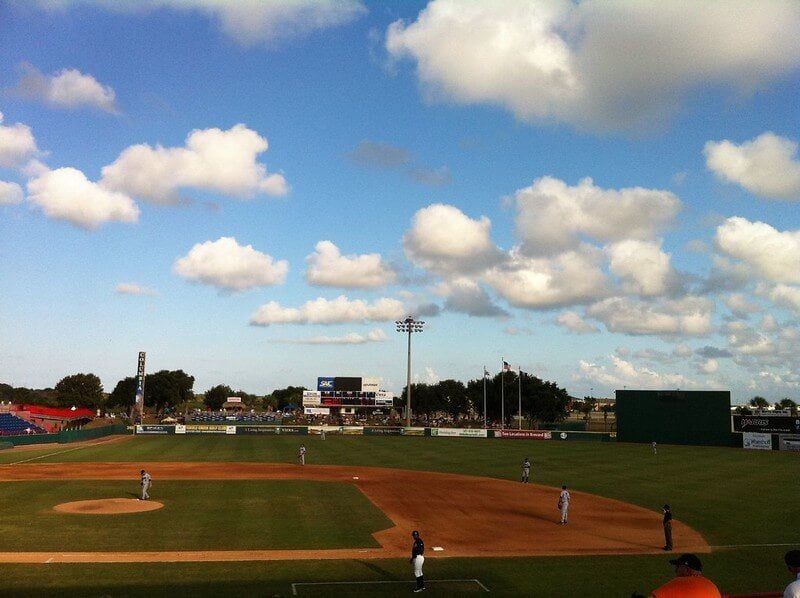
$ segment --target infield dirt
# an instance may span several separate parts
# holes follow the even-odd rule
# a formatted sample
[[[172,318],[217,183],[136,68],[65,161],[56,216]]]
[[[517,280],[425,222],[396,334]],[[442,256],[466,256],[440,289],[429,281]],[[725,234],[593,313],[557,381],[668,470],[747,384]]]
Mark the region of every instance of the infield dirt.
[[[163,562],[375,558],[408,557],[411,530],[419,529],[429,548],[442,546],[443,552],[430,552],[437,557],[495,557],[587,554],[636,554],[662,552],[661,513],[622,502],[570,489],[572,499],[568,526],[558,525],[559,515],[556,505],[559,490],[551,487],[506,480],[439,473],[366,467],[342,466],[235,463],[113,463],[21,464],[0,466],[0,481],[87,479],[129,480],[136,485],[140,469],[145,468],[157,480],[226,480],[309,479],[353,484],[393,521],[394,526],[374,534],[381,549],[203,551],[200,545],[194,550],[170,552],[57,553],[43,552],[0,552],[0,562]],[[679,521],[673,521],[676,552],[710,552],[710,547],[699,533]]]

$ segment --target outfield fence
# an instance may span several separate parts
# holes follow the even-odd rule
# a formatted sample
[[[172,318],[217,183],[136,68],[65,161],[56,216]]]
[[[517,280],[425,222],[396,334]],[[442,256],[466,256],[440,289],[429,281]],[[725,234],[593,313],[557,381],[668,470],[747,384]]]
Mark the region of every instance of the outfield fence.
[[[56,433],[48,434],[38,434],[14,436],[7,436],[3,437],[3,443],[10,443],[11,446],[18,446],[40,444],[70,443],[95,439],[112,435],[125,434],[130,434],[129,429],[124,425],[110,425],[100,427],[77,430],[63,430]]]

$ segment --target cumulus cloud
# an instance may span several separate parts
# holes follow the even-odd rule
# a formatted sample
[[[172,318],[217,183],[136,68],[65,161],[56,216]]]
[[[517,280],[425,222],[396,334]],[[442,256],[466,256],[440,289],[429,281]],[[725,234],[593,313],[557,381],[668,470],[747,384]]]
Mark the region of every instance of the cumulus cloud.
[[[323,345],[333,344],[340,345],[357,345],[375,342],[384,342],[389,339],[382,329],[375,329],[366,334],[352,333],[341,336],[320,336],[305,338],[296,338],[280,340],[276,340],[276,342],[291,344],[300,344]]]
[[[583,127],[611,130],[657,127],[670,118],[688,90],[707,83],[732,86],[738,93],[747,93],[784,74],[795,71],[800,60],[800,42],[795,34],[800,27],[800,5],[790,1],[755,3],[745,0],[702,2],[606,2],[590,0],[579,3],[562,0],[547,2],[465,2],[461,0],[432,0],[412,24],[397,20],[387,29],[386,48],[394,59],[409,57],[416,62],[418,78],[430,98],[467,104],[486,103],[504,106],[521,121],[559,120]]]
[[[339,26],[350,22],[367,12],[361,0],[293,0],[289,2],[270,0],[239,0],[227,2],[216,0],[117,0],[110,2],[103,0],[39,0],[40,5],[48,8],[63,7],[71,5],[91,4],[103,9],[128,12],[137,14],[165,8],[181,11],[197,11],[208,15],[218,22],[222,30],[233,39],[244,45],[280,41]]]
[[[137,222],[140,212],[134,201],[125,194],[108,190],[86,178],[82,172],[74,168],[67,167],[45,172],[27,182],[28,199],[40,208],[49,217],[67,221],[79,227],[87,229],[96,229],[109,222],[123,222],[130,223]]]
[[[662,295],[675,285],[677,278],[670,265],[670,255],[661,250],[661,243],[630,239],[610,245],[607,249],[610,259],[609,268],[620,279],[623,292],[647,296]]]
[[[752,222],[740,217],[731,217],[717,228],[715,239],[718,249],[729,256],[741,261],[756,274],[772,282],[795,283],[800,282],[800,231],[790,231],[780,232],[768,224],[761,222]]]
[[[558,315],[556,319],[557,324],[564,327],[573,332],[579,334],[587,334],[599,332],[599,329],[595,326],[585,321],[578,313],[571,311],[567,311]]]
[[[688,296],[679,299],[669,300],[655,300],[641,301],[626,297],[612,297],[593,304],[587,308],[587,315],[603,322],[609,331],[635,335],[676,335],[701,336],[709,333],[711,329],[711,320],[714,310],[714,302],[708,298]]]
[[[329,240],[317,242],[315,252],[305,258],[309,268],[306,272],[306,280],[312,285],[348,288],[373,288],[393,283],[396,279],[396,274],[392,268],[384,262],[379,254],[367,254],[343,256],[337,246]]]
[[[711,359],[728,358],[732,357],[732,353],[727,349],[721,349],[716,347],[710,346],[704,346],[704,347],[696,351],[697,355],[707,359]]]
[[[144,144],[130,146],[122,152],[115,162],[103,168],[101,185],[156,204],[169,204],[179,202],[181,189],[190,188],[219,192],[242,198],[250,198],[256,194],[285,195],[288,191],[288,184],[281,174],[267,174],[266,166],[256,161],[257,156],[268,149],[267,140],[243,124],[238,124],[227,130],[215,128],[192,131],[187,137],[185,147],[166,148]]]
[[[346,156],[356,164],[364,168],[397,171],[403,173],[419,184],[430,186],[442,186],[448,184],[453,181],[448,167],[431,168],[418,164],[412,154],[405,148],[383,142],[377,142],[369,140],[363,140]]]
[[[114,289],[116,293],[121,294],[139,296],[157,296],[158,292],[156,290],[145,287],[135,283],[122,282],[118,284]]]
[[[775,304],[789,309],[800,314],[800,287],[792,285],[780,284],[774,285],[760,285],[755,289],[759,295],[767,298]]]
[[[486,290],[473,280],[463,278],[459,278],[441,283],[435,287],[434,291],[437,295],[445,297],[445,309],[479,317],[500,317],[510,315],[505,310],[494,304]]]
[[[187,255],[176,260],[173,269],[175,273],[189,280],[233,291],[244,291],[255,287],[282,284],[285,280],[288,269],[288,262],[284,260],[276,261],[270,256],[254,249],[251,245],[241,246],[233,237],[222,237],[218,240],[195,244]]]
[[[707,359],[700,363],[699,368],[703,373],[708,374],[716,373],[719,368],[719,363],[714,359]]]
[[[597,187],[590,178],[582,179],[577,186],[569,186],[563,181],[550,177],[543,177],[534,181],[532,186],[517,191],[515,196],[518,210],[516,228],[524,252],[530,255],[545,255],[558,253],[576,246],[581,236],[591,237],[600,242],[613,242],[628,239],[651,240],[674,219],[681,207],[680,201],[672,192],[638,187],[616,190]]]
[[[31,64],[25,63],[22,66],[25,72],[15,88],[10,90],[12,94],[27,98],[39,100],[51,106],[59,108],[72,109],[86,106],[96,108],[109,113],[115,114],[119,112],[115,98],[115,92],[111,87],[100,83],[90,75],[84,74],[75,69],[64,69],[52,75],[46,75],[42,73]]]
[[[610,355],[611,362],[610,367],[606,365],[583,360],[579,361],[579,377],[595,384],[615,388],[628,387],[646,389],[682,388],[691,388],[696,387],[696,383],[682,374],[676,373],[662,373],[647,367],[639,366],[616,355]]]
[[[508,263],[492,268],[483,275],[485,281],[499,294],[515,306],[532,309],[546,309],[587,303],[608,295],[608,282],[600,267],[602,259],[600,250],[584,244],[578,250],[566,252],[551,258],[528,258],[516,251],[512,251]]]
[[[274,324],[331,324],[376,321],[394,321],[406,316],[404,303],[390,298],[380,298],[371,304],[362,300],[351,300],[344,296],[340,296],[332,300],[321,298],[309,301],[299,308],[284,307],[273,301],[259,307],[251,317],[250,325],[267,326]]]
[[[767,336],[743,322],[731,322],[727,324],[727,339],[730,346],[736,354],[743,355],[772,355],[776,350],[774,342]]]
[[[3,113],[0,111],[0,167],[5,168],[22,168],[39,153],[36,142],[30,127],[20,123],[12,125],[3,125]]]
[[[797,158],[798,143],[770,132],[765,132],[753,140],[737,145],[727,140],[716,142],[708,141],[704,149],[708,168],[725,181],[737,184],[749,191],[762,197],[783,199],[800,200],[800,162]]]
[[[16,183],[10,182],[0,181],[0,205],[7,205],[20,203],[22,200],[24,195],[21,186]]]
[[[491,223],[487,217],[482,217],[478,220],[471,219],[453,205],[433,204],[416,212],[412,222],[412,226],[403,239],[406,255],[414,264],[442,274],[463,273],[480,271],[502,259],[502,253],[492,242],[490,238]]]
[[[725,303],[729,310],[736,316],[740,318],[746,318],[750,314],[758,312],[761,310],[759,305],[751,301],[742,293],[734,293],[725,298]]]

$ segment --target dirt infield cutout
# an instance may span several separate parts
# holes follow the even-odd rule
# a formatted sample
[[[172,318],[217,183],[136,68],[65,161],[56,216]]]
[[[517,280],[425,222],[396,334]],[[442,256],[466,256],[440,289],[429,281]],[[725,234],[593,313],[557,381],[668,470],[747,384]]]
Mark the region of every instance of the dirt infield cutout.
[[[58,504],[52,509],[58,512],[74,514],[105,515],[127,514],[152,511],[164,507],[163,503],[155,501],[124,498],[111,498],[107,499],[76,501]]]

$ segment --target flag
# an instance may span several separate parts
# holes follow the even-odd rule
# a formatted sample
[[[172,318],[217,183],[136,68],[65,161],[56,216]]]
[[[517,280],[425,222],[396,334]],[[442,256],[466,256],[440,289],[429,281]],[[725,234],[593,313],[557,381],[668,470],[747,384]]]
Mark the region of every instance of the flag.
[[[503,371],[513,371],[511,366],[508,362],[504,361],[503,362]]]
[[[484,377],[490,377],[490,373],[489,372],[484,365]]]

